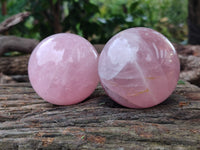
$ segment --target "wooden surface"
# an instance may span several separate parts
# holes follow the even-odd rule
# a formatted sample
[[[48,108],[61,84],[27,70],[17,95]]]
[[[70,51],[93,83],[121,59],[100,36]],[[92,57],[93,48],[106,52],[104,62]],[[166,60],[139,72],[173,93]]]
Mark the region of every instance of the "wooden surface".
[[[155,107],[147,109],[129,109],[121,106],[110,100],[109,96],[106,96],[101,86],[98,86],[94,93],[86,100],[80,104],[69,106],[56,106],[43,101],[34,91],[29,83],[1,84],[0,87],[0,149],[4,150],[12,149],[16,150],[43,149],[109,149],[117,150],[136,149],[173,149],[190,150],[200,149],[200,88],[185,82],[184,83],[177,85],[176,91],[163,103]]]
[[[172,95],[163,103],[152,108],[144,109],[129,109],[121,106],[111,100],[105,93],[100,84],[91,96],[80,104],[69,106],[56,106],[43,101],[34,91],[29,83],[20,83],[0,84],[0,150],[10,150],[61,149],[63,150],[68,149],[99,149],[124,150],[128,149],[139,150],[144,149],[171,150],[200,150],[200,88],[185,81],[178,84],[176,89]],[[27,67],[29,55],[17,57],[0,57],[0,71],[15,78],[26,78],[26,80],[19,80],[27,82]],[[198,63],[188,62],[189,59],[180,58],[185,66],[188,71],[198,68]],[[94,45],[99,53],[104,45]],[[198,59],[190,59],[199,62]],[[187,68],[192,64],[193,68]],[[5,79],[9,78],[1,74]],[[24,76],[16,76],[19,74]]]

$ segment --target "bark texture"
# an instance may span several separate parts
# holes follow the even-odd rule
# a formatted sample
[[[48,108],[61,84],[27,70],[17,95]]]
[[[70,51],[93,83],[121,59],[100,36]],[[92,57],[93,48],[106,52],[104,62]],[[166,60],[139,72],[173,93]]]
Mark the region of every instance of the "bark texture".
[[[200,45],[187,45],[173,44],[175,47],[178,53],[185,56],[191,55],[196,56],[200,56]]]
[[[16,81],[14,81],[12,77],[5,75],[2,73],[0,73],[0,84],[11,83],[16,83]]]
[[[200,67],[199,69],[200,63],[200,57],[195,56],[191,55],[187,56],[179,55],[179,57],[181,65],[181,69],[180,78],[187,81],[200,87]]]
[[[144,109],[130,109],[122,107],[110,99],[105,93],[100,84],[91,96],[81,103],[70,106],[58,106],[50,104],[41,99],[34,91],[29,83],[15,83],[7,84],[2,80],[4,84],[0,84],[0,150],[15,149],[25,150],[46,149],[109,149],[113,150],[140,149],[176,149],[189,150],[200,149],[200,128],[199,124],[200,120],[200,88],[185,81],[179,83],[175,91],[166,101],[159,105],[152,108]],[[29,55],[14,57],[0,57],[0,70],[7,74],[27,74],[27,66]],[[181,62],[187,65],[182,68],[186,71],[190,71],[193,67],[199,67],[199,57],[194,56],[189,59],[184,55],[180,55]],[[104,45],[94,45],[99,53]],[[10,80],[4,75],[2,79]],[[19,80],[19,76],[11,76],[15,78]]]
[[[197,87],[186,82],[185,82],[177,86],[176,91],[163,103],[155,107],[147,109],[131,109],[125,108],[115,103],[107,96],[105,94],[101,86],[98,86],[94,93],[86,100],[80,104],[69,106],[55,106],[44,101],[34,92],[29,83],[5,84],[0,85],[0,149],[4,150],[13,149],[27,150],[44,149],[109,149],[113,150],[130,149],[173,149],[192,150],[200,148],[200,128],[199,124],[200,120],[200,89]]]
[[[16,51],[24,53],[31,53],[32,51],[39,42],[37,40],[24,38],[13,36],[0,36],[0,56],[7,52],[12,51]]]
[[[189,36],[189,43],[192,44],[200,44],[200,18],[199,20],[200,16],[200,1],[198,0],[189,0],[188,9],[189,16],[188,17]]]
[[[21,22],[27,17],[31,14],[28,12],[22,12],[24,13],[20,13],[10,17],[4,21],[0,24],[0,33],[4,32],[8,30],[13,26]]]
[[[24,56],[8,57],[0,57],[0,72],[1,72],[7,75],[27,75],[28,60],[30,56],[31,55],[22,55]]]
[[[61,17],[62,12],[61,11],[62,8],[60,7],[61,5],[61,1],[59,0],[56,1],[56,3],[54,3],[54,0],[50,0],[50,4],[53,17],[53,21],[54,33],[58,33],[62,32]]]

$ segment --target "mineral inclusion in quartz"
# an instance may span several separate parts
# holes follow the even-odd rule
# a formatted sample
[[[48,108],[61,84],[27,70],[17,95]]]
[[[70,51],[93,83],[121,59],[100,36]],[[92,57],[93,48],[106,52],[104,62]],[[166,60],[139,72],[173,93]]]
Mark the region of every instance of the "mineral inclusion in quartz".
[[[108,41],[103,50],[99,58],[98,68],[98,72],[102,86],[103,86],[106,92],[113,100],[122,105],[131,108],[146,108],[151,107],[160,103],[167,99],[172,92],[175,88],[179,77],[180,69],[180,64],[175,49],[168,39],[158,32],[148,28],[138,27],[140,28],[131,28],[123,31],[117,34]]]
[[[85,39],[79,36],[74,34],[64,33],[60,33],[51,36],[43,40],[34,50],[31,55],[28,66],[28,72],[30,81],[35,91],[45,100],[51,103],[59,105],[69,105],[77,103],[82,101],[86,98],[93,92],[97,85],[99,80],[98,73],[98,55],[96,51],[92,45]]]

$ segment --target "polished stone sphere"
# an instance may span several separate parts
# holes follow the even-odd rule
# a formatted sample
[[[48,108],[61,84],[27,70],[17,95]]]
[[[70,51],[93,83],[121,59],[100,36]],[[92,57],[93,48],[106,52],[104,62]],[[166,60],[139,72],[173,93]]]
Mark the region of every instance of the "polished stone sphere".
[[[49,37],[40,42],[34,50],[31,55],[28,66],[28,72],[30,81],[32,86],[39,96],[40,96],[45,100],[53,104],[60,105],[69,105],[78,103],[86,99],[95,89],[98,83],[99,79],[97,70],[98,62],[98,56],[97,52],[91,44],[85,39],[77,35],[68,33],[59,33],[61,34],[56,34]]]
[[[103,50],[99,58],[98,71],[101,83],[104,88],[106,92],[113,100],[122,105],[127,107],[134,108],[146,108],[154,106],[162,102],[168,98],[175,88],[179,77],[180,69],[180,65],[178,57],[175,49],[168,39],[158,32],[148,28],[138,27],[140,28],[131,28],[123,31],[117,34],[108,41]]]

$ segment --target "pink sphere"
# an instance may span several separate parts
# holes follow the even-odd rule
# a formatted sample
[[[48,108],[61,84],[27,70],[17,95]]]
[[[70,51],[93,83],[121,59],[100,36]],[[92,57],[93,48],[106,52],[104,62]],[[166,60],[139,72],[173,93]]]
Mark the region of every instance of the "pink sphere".
[[[162,102],[172,93],[176,86],[179,77],[180,69],[180,64],[175,49],[168,39],[161,34],[153,30],[148,28],[141,28],[133,28],[125,30],[117,34],[108,41],[103,50],[99,58],[98,71],[101,83],[108,95],[114,100],[118,103],[124,106],[132,108],[146,108],[151,107],[158,104]]]
[[[97,52],[93,46],[85,39],[77,35],[68,33],[59,33],[61,34],[56,34],[49,37],[40,42],[34,50],[31,55],[28,66],[28,72],[30,81],[34,89],[40,97],[53,104],[60,105],[69,105],[81,102],[89,96],[95,89],[97,85],[99,80],[97,66],[98,68],[98,56]]]

